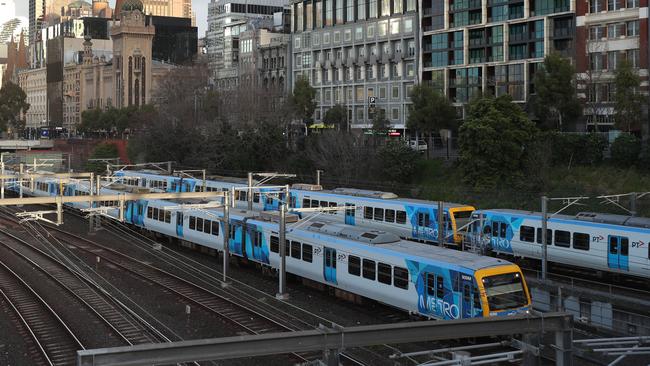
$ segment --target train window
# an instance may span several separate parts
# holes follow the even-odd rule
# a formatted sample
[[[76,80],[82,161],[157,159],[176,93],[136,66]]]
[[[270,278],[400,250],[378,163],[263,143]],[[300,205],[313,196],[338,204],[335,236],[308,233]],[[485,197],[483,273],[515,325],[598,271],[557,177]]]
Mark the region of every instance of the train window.
[[[314,208],[319,207],[319,201],[317,200],[311,200],[311,207]]]
[[[465,284],[463,287],[463,299],[465,302],[469,302],[471,299],[471,294],[469,285]]]
[[[311,245],[303,243],[302,248],[302,259],[303,261],[311,263],[312,261],[312,255],[313,249]]]
[[[370,260],[366,259],[363,259],[362,265],[363,271],[363,277],[367,279],[375,281],[376,277],[376,265],[375,261]]]
[[[270,248],[271,252],[278,253],[279,253],[279,240],[277,236],[271,236],[270,239]]]
[[[373,208],[371,207],[366,206],[365,208],[364,206],[364,219],[372,219],[373,217]]]
[[[627,237],[621,237],[620,240],[620,244],[621,248],[620,251],[620,255],[624,256],[628,256],[629,252],[629,242]]]
[[[573,248],[576,249],[585,250],[589,250],[590,246],[590,234],[580,233],[575,232],[577,233],[573,233]]]
[[[254,246],[261,248],[262,246],[262,232],[258,231],[256,231],[255,234],[255,240],[253,244],[254,244]]]
[[[303,200],[302,204],[303,208],[309,208],[311,207],[309,199],[303,199]],[[269,204],[273,203],[272,202],[272,198],[269,196],[268,195],[267,202]]]
[[[335,202],[329,202],[329,206],[330,208],[337,207],[337,203]],[[334,214],[337,212],[333,210],[332,211],[328,211],[329,214]]]
[[[151,219],[153,216],[153,211],[152,207],[148,207],[147,210],[147,218]]]
[[[301,259],[301,242],[291,241],[291,257],[297,259]]]
[[[322,207],[327,207],[329,206],[327,201],[320,201],[320,202],[319,206]]]
[[[568,231],[556,230],[555,233],[554,237],[555,245],[561,247],[570,247],[570,234]]]
[[[406,212],[404,211],[397,211],[396,216],[396,222],[399,224],[405,224],[406,222]]]
[[[203,230],[203,218],[196,217],[196,230],[200,232],[204,231]]]
[[[171,211],[164,211],[164,217],[165,223],[171,223]]]
[[[553,237],[551,229],[547,229],[547,237],[546,239],[547,245],[552,245],[552,237]],[[543,243],[542,242],[542,230],[541,228],[537,228],[536,233],[537,231],[537,238],[536,242],[539,244]]]
[[[442,276],[437,276],[436,285],[436,297],[442,299],[444,296],[444,281]]]
[[[190,216],[189,221],[189,229],[194,230],[195,230],[196,226],[196,217],[192,216]]]
[[[203,232],[209,234],[211,233],[211,227],[212,221],[208,220],[204,220],[204,223]]]
[[[507,225],[504,223],[500,223],[499,237],[502,238],[506,238],[507,229]]]
[[[534,242],[535,240],[535,228],[528,226],[521,226],[520,229],[520,239],[521,241],[530,242]]]
[[[374,220],[384,221],[384,210],[381,208],[374,208]]]
[[[348,259],[348,273],[352,275],[359,276],[360,276],[360,258],[355,256],[349,256]]]
[[[378,271],[377,269],[378,275],[378,282],[390,285],[392,284],[392,273],[391,266],[387,264],[382,263],[378,263]]]
[[[430,217],[428,213],[418,213],[418,226],[423,227],[428,227],[430,223]]]
[[[394,268],[393,266],[394,286],[396,287],[404,289],[408,289],[408,270],[404,268],[395,266]]]
[[[435,275],[428,273],[426,274],[427,286],[427,295],[430,296],[435,296]]]
[[[182,226],[183,224],[183,214],[180,212],[178,212],[176,218],[176,223],[178,226]]]
[[[385,221],[391,223],[395,221],[395,211],[391,209],[386,209],[385,212]]]
[[[290,256],[290,242],[287,238],[285,241],[285,257],[288,256]]]
[[[254,195],[253,202],[258,203],[260,202],[260,193],[254,193]]]
[[[155,220],[159,220],[159,209],[157,208],[153,208],[153,213],[152,211],[153,219]]]
[[[473,305],[475,309],[481,309],[480,294],[476,286],[476,284],[474,284],[473,289]]]
[[[215,236],[219,235],[219,221],[211,221],[211,231],[212,235],[216,235]]]
[[[499,222],[492,222],[492,230],[493,236],[498,237],[499,235]]]
[[[296,206],[296,202],[297,198],[294,196],[290,196],[289,201],[289,207],[291,208],[295,208]]]

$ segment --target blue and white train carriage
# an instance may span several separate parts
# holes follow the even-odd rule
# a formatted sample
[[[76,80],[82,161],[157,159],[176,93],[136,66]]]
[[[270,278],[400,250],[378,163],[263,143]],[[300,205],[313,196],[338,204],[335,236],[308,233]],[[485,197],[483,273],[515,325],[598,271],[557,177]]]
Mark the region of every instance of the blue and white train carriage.
[[[319,186],[304,184],[294,184],[290,190],[289,207],[296,208],[346,206],[352,209],[327,213],[346,225],[353,226],[357,225],[392,232],[405,239],[431,243],[438,243],[438,203],[433,201],[399,198],[394,193],[344,188],[323,191]],[[190,178],[182,178],[149,171],[116,171],[116,175],[124,177],[122,183],[133,186],[146,187],[152,189],[171,192],[201,190],[204,181]],[[462,237],[459,232],[468,222],[474,207],[460,204],[444,203],[444,221],[443,234],[448,242],[461,243]],[[254,210],[278,210],[278,194],[272,194],[270,189],[262,188],[254,193],[253,206]],[[228,190],[232,187],[241,188],[248,186],[245,179],[217,177],[206,181],[207,191]],[[247,208],[247,191],[237,190],[235,196],[236,207]],[[280,193],[280,200],[284,198]]]
[[[573,216],[565,215],[554,215],[547,222],[547,257],[549,261],[564,265],[649,278],[650,276],[650,219],[630,216],[585,212]],[[505,209],[493,210],[477,210],[473,215],[474,222],[471,228],[471,234],[474,238],[481,233],[494,252],[520,257],[542,259],[542,222],[540,213]]]
[[[313,218],[308,227],[288,227],[286,246],[287,272],[320,283],[372,299],[421,316],[440,319],[455,319],[506,315],[527,312],[531,304],[529,292],[519,267],[507,261],[403,240],[393,234],[375,230],[367,230],[334,222],[327,218]],[[220,221],[222,210],[180,211],[176,202],[160,200],[127,201],[125,219],[131,224],[158,233],[221,251],[223,250],[223,225]],[[259,211],[232,210],[230,214],[230,236],[229,249],[231,254],[274,269],[278,269],[280,261],[278,223],[268,220],[271,216]],[[88,188],[81,184],[65,187],[66,194],[85,195]],[[50,183],[44,180],[45,185],[37,185],[32,195],[52,195]],[[119,190],[103,188],[101,194],[120,194]],[[108,209],[108,215],[117,217],[118,209]],[[74,203],[72,207],[85,208],[89,203]],[[104,202],[110,206],[117,202]]]

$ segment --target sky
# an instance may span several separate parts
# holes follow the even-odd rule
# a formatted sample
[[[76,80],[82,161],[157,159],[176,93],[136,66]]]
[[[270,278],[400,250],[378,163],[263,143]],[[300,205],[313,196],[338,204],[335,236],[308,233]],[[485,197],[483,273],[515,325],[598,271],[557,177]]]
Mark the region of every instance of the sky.
[[[198,28],[198,35],[200,38],[205,36],[205,32],[207,28],[207,12],[208,4],[210,0],[192,0],[193,11],[194,10],[196,14],[196,20]],[[18,16],[23,16],[28,18],[29,12],[29,0],[16,0],[16,10]],[[108,0],[113,8],[115,4],[115,0]],[[87,0],[88,2],[92,2],[92,0]]]

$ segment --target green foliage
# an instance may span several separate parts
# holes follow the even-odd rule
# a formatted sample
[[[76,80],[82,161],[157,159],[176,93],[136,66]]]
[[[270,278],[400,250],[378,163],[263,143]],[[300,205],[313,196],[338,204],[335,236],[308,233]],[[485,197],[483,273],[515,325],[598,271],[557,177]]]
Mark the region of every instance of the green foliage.
[[[627,61],[623,61],[617,68],[615,72],[615,85],[616,89],[615,100],[615,119],[616,127],[627,132],[638,131],[641,127],[641,122],[643,119],[643,105],[645,101],[644,97],[639,93],[640,81],[639,76]]]
[[[115,144],[109,143],[103,143],[96,146],[91,155],[89,159],[100,159],[104,158],[113,159],[119,156],[118,150]],[[98,173],[104,172],[106,168],[106,163],[92,161],[88,161],[86,165],[86,171]]]
[[[373,134],[376,135],[386,136],[390,127],[390,121],[387,119],[385,110],[382,108],[378,108],[373,118],[373,122],[372,126]]]
[[[614,141],[611,146],[611,156],[612,162],[622,167],[627,167],[637,164],[639,156],[641,152],[641,144],[639,139],[633,135],[629,134],[620,134]]]
[[[576,94],[574,82],[575,70],[568,59],[562,57],[556,53],[551,53],[544,58],[543,66],[535,73],[534,83],[536,91],[535,112],[541,123],[545,128],[562,130],[568,125],[575,122],[581,113],[581,106]]]
[[[412,104],[411,103],[407,124],[408,128],[422,132],[431,132],[443,129],[450,129],[455,127],[457,119],[455,109],[449,101],[447,97],[435,91],[432,87],[427,84],[419,84],[414,86],[413,90],[410,96]]]
[[[146,105],[139,108],[135,106],[126,107],[121,109],[111,108],[105,110],[97,109],[92,109],[82,112],[82,123],[77,127],[78,131],[88,134],[96,133],[109,134],[123,134],[126,130],[137,128],[148,125],[157,118],[157,113],[154,107],[150,105]]]
[[[548,132],[541,135],[540,139],[550,140],[552,148],[552,164],[560,166],[582,165],[584,166],[600,164],[603,160],[603,154],[608,145],[606,138],[602,135],[593,133],[591,134],[565,134],[554,132]]]
[[[339,130],[347,130],[347,117],[348,119],[347,112],[348,114],[347,108],[339,104],[337,104],[334,106],[325,113],[323,120],[324,123],[328,125],[333,125]]]
[[[30,104],[26,102],[26,94],[19,86],[9,81],[4,84],[0,90],[0,130],[6,130],[7,128],[16,129],[24,128],[24,121],[22,121],[20,117],[21,111],[25,112],[30,108]]]
[[[315,95],[316,97],[316,91],[309,83],[308,77],[300,76],[295,82],[293,94],[290,97],[290,101],[293,110],[297,117],[302,119],[309,126],[313,121],[312,117],[316,106]]]
[[[474,187],[491,188],[521,183],[526,166],[527,148],[534,139],[537,131],[534,125],[519,106],[515,104],[509,96],[502,96],[497,98],[483,97],[476,99],[470,103],[467,120],[459,129],[459,137],[461,161],[465,182]]]
[[[410,182],[418,168],[419,161],[422,159],[420,154],[409,147],[400,141],[391,141],[380,148],[377,154],[378,170],[378,176],[387,181],[405,183]]]

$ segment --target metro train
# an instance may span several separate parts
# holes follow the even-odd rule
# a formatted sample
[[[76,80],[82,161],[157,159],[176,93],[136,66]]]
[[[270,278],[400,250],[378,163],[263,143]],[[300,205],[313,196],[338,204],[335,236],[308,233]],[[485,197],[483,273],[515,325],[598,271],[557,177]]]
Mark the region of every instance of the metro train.
[[[520,267],[505,260],[403,240],[391,233],[334,222],[331,217],[311,217],[308,225],[288,225],[286,236],[286,271],[294,275],[383,303],[427,318],[444,319],[458,319],[527,313],[531,308],[530,294]],[[183,210],[175,200],[138,200],[125,202],[125,221],[140,228],[217,250],[223,251],[223,235],[222,210]],[[233,209],[230,213],[229,251],[232,255],[276,270],[280,264],[278,225],[268,212]],[[23,193],[39,196],[58,195],[88,195],[87,183],[74,183],[62,184],[48,178],[36,178],[33,192],[23,182]],[[101,194],[118,194],[135,188],[115,185],[111,188],[101,188]],[[109,216],[116,218],[118,202],[102,202]],[[90,203],[69,204],[76,209],[88,208]]]
[[[557,215],[549,220],[548,261],[568,266],[575,266],[610,273],[617,273],[646,278],[650,277],[650,219],[618,215],[584,212],[574,216]],[[359,209],[330,214],[347,225],[357,225],[394,233],[405,239],[437,243],[437,202],[419,200],[401,199],[390,193],[339,188],[332,190],[313,191],[306,189],[294,189],[290,191],[290,206],[295,207],[307,207],[337,205],[354,205]],[[445,204],[445,237],[459,244],[464,238],[477,242],[480,235],[489,245],[489,249],[495,253],[541,260],[541,213],[512,210],[477,210],[467,205]],[[178,187],[178,178],[158,174],[132,171],[123,171],[133,185]],[[245,188],[247,181],[228,178],[217,180],[208,180],[206,185],[212,189],[227,189],[234,185]],[[273,196],[265,197],[263,191],[254,198],[254,207],[262,210],[277,209],[277,202]],[[202,181],[191,180],[185,183],[190,190],[198,184],[202,187]],[[246,206],[246,198],[244,193],[238,197],[237,207]],[[484,228],[479,228],[481,215],[484,216]],[[295,188],[310,188],[307,184]]]
[[[547,261],[569,266],[577,266],[593,270],[649,278],[650,274],[650,218],[587,212],[581,212],[574,216],[564,215],[555,215],[547,221]],[[470,237],[487,242],[491,250],[497,253],[526,258],[542,259],[542,213],[503,209],[492,210],[477,210],[472,215],[473,222],[470,226]]]
[[[326,214],[339,219],[347,225],[364,227],[392,232],[405,239],[434,244],[438,243],[438,202],[422,200],[399,198],[394,193],[344,188],[338,188],[331,190],[322,190],[320,186],[305,184],[295,184],[290,188],[289,208],[332,207],[351,207],[340,211],[331,211]],[[201,179],[185,178],[161,174],[160,172],[123,170],[115,173],[123,178],[120,183],[132,186],[146,187],[155,190],[171,192],[181,192],[200,191],[204,185]],[[454,242],[459,245],[462,240],[461,229],[468,224],[471,214],[476,209],[471,206],[449,203],[444,203],[443,234],[446,242]],[[258,210],[278,210],[278,192],[263,186],[253,195],[253,209]],[[232,187],[240,188],[247,187],[247,180],[227,177],[219,177],[206,180],[207,191],[228,190]],[[235,207],[247,208],[247,191],[238,189],[235,193]],[[280,200],[284,200],[283,193],[279,193]]]

